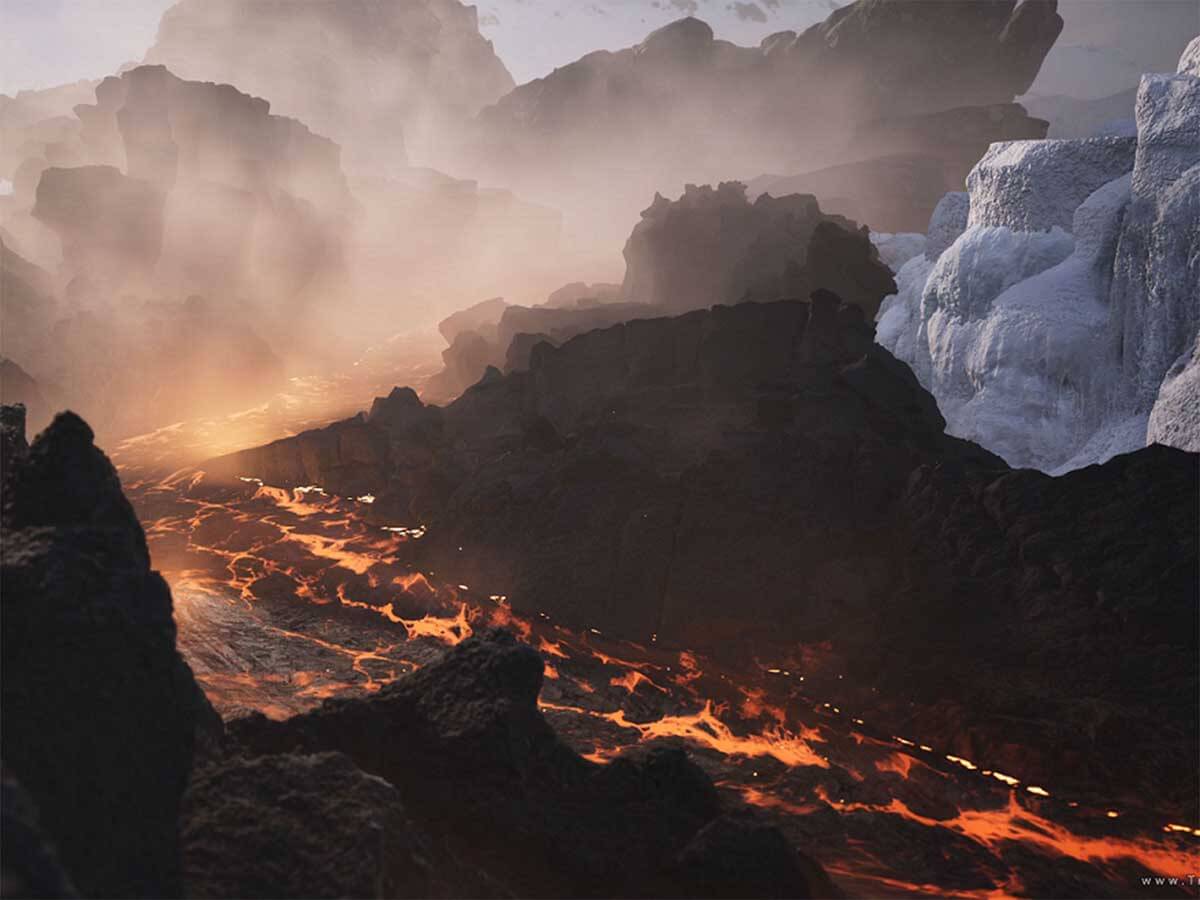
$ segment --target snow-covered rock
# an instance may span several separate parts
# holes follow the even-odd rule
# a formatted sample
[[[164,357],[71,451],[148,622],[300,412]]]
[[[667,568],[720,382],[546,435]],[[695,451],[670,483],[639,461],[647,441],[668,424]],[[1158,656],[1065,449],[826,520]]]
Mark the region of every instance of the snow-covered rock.
[[[925,253],[926,239],[925,234],[902,232],[898,233],[872,232],[869,238],[879,252],[880,260],[894,272],[899,271],[902,266],[914,257]]]
[[[910,366],[938,401],[950,433],[977,441],[1015,465],[1062,473],[1156,441],[1200,450],[1200,122],[1200,77],[1182,74],[1144,77],[1138,93],[1136,146],[1120,139],[1029,142],[994,145],[968,178],[970,215],[962,214],[962,195],[947,195],[931,219],[925,255],[908,261],[897,274],[898,292],[883,303],[877,323],[877,340]],[[955,215],[969,224],[942,249],[943,236],[955,232]]]
[[[1181,56],[1177,70],[1177,74],[1200,77],[1200,34],[1190,41]]]
[[[967,227],[970,210],[970,195],[966,192],[951,192],[943,196],[936,206],[931,216],[927,232],[925,254],[928,260],[936,260],[963,232]]]
[[[1020,231],[1041,231],[1057,226],[1069,230],[1074,211],[1084,199],[1099,187],[1132,168],[1137,144],[1136,139],[1116,137],[1098,137],[1080,140],[1015,141],[993,144],[968,176],[967,183],[970,196],[969,226],[1004,226]]]
[[[1146,438],[1146,444],[1161,443],[1200,453],[1200,335],[1195,345],[1189,353],[1184,354],[1168,372],[1149,417]]]

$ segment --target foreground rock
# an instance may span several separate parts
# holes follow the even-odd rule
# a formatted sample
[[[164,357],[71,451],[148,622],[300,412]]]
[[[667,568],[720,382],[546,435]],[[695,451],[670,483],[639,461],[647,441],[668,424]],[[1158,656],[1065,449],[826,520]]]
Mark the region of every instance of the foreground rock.
[[[171,595],[165,583],[150,567],[144,536],[110,463],[93,445],[90,428],[74,415],[63,414],[27,448],[24,444],[22,416],[6,412],[2,563],[3,613],[3,759],[28,790],[71,878],[85,896],[171,897],[181,894],[177,839],[179,806],[191,766],[197,728],[215,716],[176,650]]]
[[[212,761],[195,773],[184,801],[182,828],[186,896],[198,898],[259,897],[264,898],[427,897],[432,895],[428,842],[409,819],[397,789],[382,779],[365,774],[343,755],[330,753],[308,756],[286,754],[252,758],[232,757]]]
[[[727,816],[708,777],[679,750],[657,750],[602,766],[583,760],[559,740],[536,707],[544,668],[539,653],[501,631],[467,640],[440,660],[362,700],[328,701],[316,711],[278,723],[257,715],[233,724],[233,737],[252,753],[340,751],[365,770],[394,784],[413,818],[428,830],[435,868],[452,895],[555,897],[571,896],[690,897],[725,896],[730,889],[739,896],[798,897],[829,894],[830,886],[817,866],[794,852],[775,830]],[[733,860],[749,851],[755,864],[741,868]]]

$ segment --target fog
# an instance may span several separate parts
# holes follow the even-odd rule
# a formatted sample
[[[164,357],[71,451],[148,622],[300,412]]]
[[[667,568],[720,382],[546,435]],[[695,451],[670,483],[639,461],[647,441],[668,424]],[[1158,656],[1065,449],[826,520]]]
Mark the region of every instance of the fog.
[[[567,282],[622,283],[625,242],[657,194],[678,197],[688,183],[749,182],[758,191],[816,192],[824,210],[880,231],[922,231],[937,198],[956,188],[991,141],[1044,135],[1044,127],[1012,103],[1053,68],[1055,91],[1087,79],[1084,62],[1054,55],[1061,25],[1051,3],[927,3],[881,8],[819,0],[757,4],[607,2],[596,5],[490,2],[477,9],[449,0],[395,4],[189,0],[177,3],[4,0],[4,89],[35,88],[0,100],[0,236],[4,241],[3,354],[5,399],[27,400],[35,427],[64,404],[85,413],[103,435],[123,436],[276,401],[293,378],[437,365],[444,343],[434,326],[451,313],[490,297],[534,307]],[[1137,39],[1114,49],[1130,16],[1122,4],[1062,4],[1073,46],[1092,48],[1104,78],[1118,82],[1156,50],[1152,35],[1181,16],[1178,2],[1147,6]]]

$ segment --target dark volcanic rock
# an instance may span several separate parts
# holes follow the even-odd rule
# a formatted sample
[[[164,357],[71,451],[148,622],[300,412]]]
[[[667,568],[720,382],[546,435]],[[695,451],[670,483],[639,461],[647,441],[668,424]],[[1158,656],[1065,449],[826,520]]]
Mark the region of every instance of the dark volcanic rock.
[[[52,843],[42,829],[35,803],[9,770],[4,767],[0,787],[0,835],[4,848],[3,860],[0,864],[0,892],[4,897],[61,898],[78,896],[75,887],[62,867]]]
[[[63,413],[24,452],[18,443],[4,470],[2,568],[3,759],[29,791],[71,877],[86,896],[166,897],[180,894],[177,830],[179,804],[190,770],[197,727],[215,717],[176,649],[171,597],[165,582],[151,570],[143,532],[107,458],[93,446],[91,429],[73,414]]]
[[[316,711],[276,723],[259,715],[233,723],[233,736],[252,752],[335,750],[346,754],[360,767],[395,784],[411,816],[430,834],[434,867],[459,883],[446,886],[450,895],[527,896],[723,896],[729,881],[710,886],[704,878],[707,868],[722,869],[713,859],[734,856],[724,869],[727,874],[752,853],[767,876],[744,877],[740,896],[808,896],[822,877],[818,866],[797,856],[775,830],[712,826],[722,809],[712,782],[679,750],[656,750],[601,766],[583,760],[559,740],[536,707],[544,666],[537,652],[500,631],[469,639],[432,664],[364,699],[328,701]]]
[[[400,429],[373,471],[386,477],[359,487],[344,456],[279,483],[369,489],[390,521],[426,525],[425,537],[403,546],[405,561],[567,625],[739,658],[786,657],[796,646],[828,643],[862,692],[845,702],[902,732],[934,736],[966,758],[1008,760],[1013,769],[1086,794],[1104,784],[1181,805],[1195,778],[1184,758],[1196,742],[1193,702],[1197,685],[1197,456],[1155,447],[1061,478],[1016,471],[974,444],[948,437],[936,404],[908,368],[874,343],[863,310],[818,290],[810,301],[716,307],[668,319],[638,320],[531,349],[529,371],[489,375],[440,412],[440,429]],[[354,420],[205,465],[211,475],[268,469],[318,438],[330,446],[364,426]],[[928,714],[911,722],[913,700]]]
[[[250,898],[431,897],[428,846],[408,818],[397,790],[381,778],[365,774],[343,755],[329,753],[314,756],[276,755],[249,759],[236,756],[215,761],[196,772],[184,798],[182,826],[184,880],[187,896],[201,898]]]
[[[902,504],[910,525],[908,574],[901,596],[924,594],[922,623],[917,627],[901,605],[885,611],[881,627],[901,643],[918,627],[930,650],[927,656],[909,663],[903,673],[914,690],[929,693],[950,668],[963,666],[960,641],[972,634],[970,693],[959,700],[967,710],[977,705],[993,711],[991,721],[962,728],[951,745],[964,757],[982,746],[1022,747],[1010,764],[1037,778],[1064,777],[1053,767],[1073,759],[1069,779],[1078,790],[1126,783],[1130,801],[1150,795],[1190,810],[1197,792],[1194,752],[1200,737],[1195,716],[1197,692],[1197,636],[1200,632],[1200,571],[1195,500],[1200,494],[1198,455],[1156,445],[1054,478],[1030,469],[998,475],[927,465],[913,474]],[[1035,708],[1019,685],[1022,672],[1035,671],[1041,691]],[[889,660],[880,660],[875,677],[899,674]]]
[[[822,213],[817,199],[810,195],[760,196],[752,203],[747,201],[743,184],[728,181],[717,188],[689,186],[679,200],[670,202],[658,194],[630,236],[624,251],[627,265],[624,292],[628,299],[649,303],[673,312],[747,300],[799,299],[820,288],[837,291],[847,302],[857,304],[872,319],[883,297],[895,291],[894,281],[867,237],[850,220]]]
[[[211,897],[639,896],[654,897],[726,896],[740,881],[743,895],[802,897],[829,888],[822,871],[744,809],[726,809],[710,779],[682,751],[658,749],[599,765],[582,759],[557,737],[537,707],[544,666],[538,652],[504,632],[486,632],[363,700],[335,701],[281,723],[254,714],[225,731],[176,651],[170,592],[150,566],[145,539],[113,469],[81,419],[66,412],[27,447],[21,407],[3,407],[0,418],[4,470],[2,567],[3,623],[4,894],[70,896],[76,883],[84,896]],[[356,421],[394,447],[440,440],[442,414],[424,407],[411,391],[398,389]],[[26,797],[10,781],[8,766],[29,790]],[[505,381],[497,372],[484,386]]]

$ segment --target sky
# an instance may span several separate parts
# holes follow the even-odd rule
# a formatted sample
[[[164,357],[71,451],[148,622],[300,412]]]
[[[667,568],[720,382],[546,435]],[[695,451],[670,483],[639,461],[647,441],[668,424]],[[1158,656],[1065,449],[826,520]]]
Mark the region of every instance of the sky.
[[[800,30],[822,20],[844,0],[477,0],[482,30],[519,83],[539,77],[596,49],[620,49],[637,43],[652,29],[692,13],[710,23],[718,36],[744,45],[757,44],[764,36],[783,29]],[[161,14],[174,0],[0,0],[0,92],[12,93],[21,88],[45,87],[112,74],[125,62],[138,61],[153,42]],[[1136,84],[1138,72],[1170,70],[1188,38],[1200,31],[1200,0],[1060,0],[1060,10],[1068,24],[1033,92],[1101,96]]]

